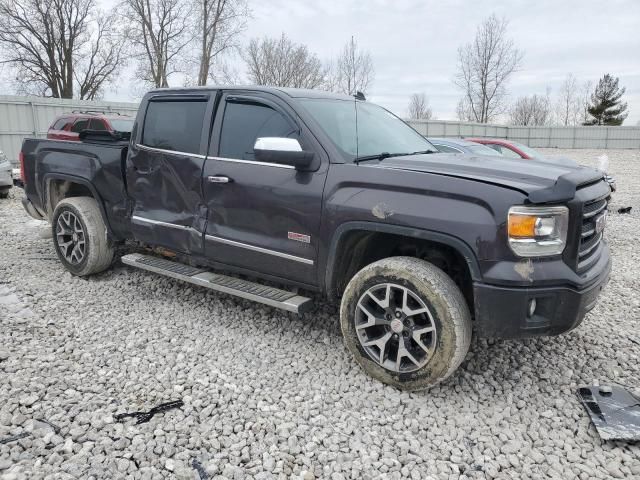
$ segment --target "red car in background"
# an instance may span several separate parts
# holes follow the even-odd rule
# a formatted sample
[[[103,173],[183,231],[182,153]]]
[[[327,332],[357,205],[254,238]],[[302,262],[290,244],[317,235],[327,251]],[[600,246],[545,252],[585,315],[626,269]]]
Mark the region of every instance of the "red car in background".
[[[109,113],[93,111],[74,111],[74,112],[60,116],[50,126],[47,133],[47,138],[50,139],[74,141],[79,141],[79,133],[83,130],[87,130],[108,131],[112,133],[131,132],[134,122],[134,118],[114,113]]]
[[[575,161],[570,159],[558,157],[552,158],[547,157],[532,148],[521,143],[503,139],[493,138],[465,138],[465,140],[485,145],[493,149],[503,156],[512,158],[523,159],[532,159],[567,165],[578,165]],[[615,178],[603,171],[606,180],[609,184],[612,192],[616,191],[617,187]]]

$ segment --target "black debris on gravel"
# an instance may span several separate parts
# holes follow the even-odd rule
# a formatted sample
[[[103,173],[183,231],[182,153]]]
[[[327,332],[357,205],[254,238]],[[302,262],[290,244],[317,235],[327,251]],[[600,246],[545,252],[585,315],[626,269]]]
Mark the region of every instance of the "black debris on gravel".
[[[184,404],[182,400],[178,400],[161,404],[153,408],[147,412],[135,412],[119,414],[115,415],[114,420],[121,421],[127,418],[136,417],[137,419],[136,424],[141,424],[150,421],[152,417],[159,413],[169,410],[182,407]]]

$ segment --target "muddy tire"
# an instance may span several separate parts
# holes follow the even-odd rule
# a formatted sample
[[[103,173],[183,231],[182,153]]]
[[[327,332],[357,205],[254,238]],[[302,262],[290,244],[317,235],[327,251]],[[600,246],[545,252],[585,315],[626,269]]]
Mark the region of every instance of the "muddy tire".
[[[79,276],[86,276],[106,270],[113,262],[114,250],[107,238],[106,226],[97,203],[92,197],[73,197],[62,200],[56,207],[52,221],[52,230],[54,246],[61,263],[73,274]]]
[[[340,313],[341,328],[346,345],[357,361],[368,374],[382,382],[404,390],[419,390],[435,385],[452,374],[464,359],[470,346],[472,326],[469,310],[461,291],[447,274],[428,262],[410,257],[392,257],[370,264],[357,273],[348,284],[342,299]]]

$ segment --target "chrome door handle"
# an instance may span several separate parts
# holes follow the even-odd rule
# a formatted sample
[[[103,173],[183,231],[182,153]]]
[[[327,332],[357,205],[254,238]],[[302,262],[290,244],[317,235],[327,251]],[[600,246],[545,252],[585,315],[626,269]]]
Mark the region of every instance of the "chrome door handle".
[[[207,178],[208,182],[213,183],[231,183],[232,180],[229,177],[225,176],[208,176]]]

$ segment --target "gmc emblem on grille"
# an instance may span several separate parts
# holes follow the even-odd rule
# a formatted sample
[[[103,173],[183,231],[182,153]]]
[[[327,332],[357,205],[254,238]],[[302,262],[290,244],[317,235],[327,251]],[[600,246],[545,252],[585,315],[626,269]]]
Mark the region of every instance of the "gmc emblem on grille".
[[[601,215],[595,220],[595,229],[596,233],[600,233],[604,230],[606,223],[607,217],[606,212]]]

